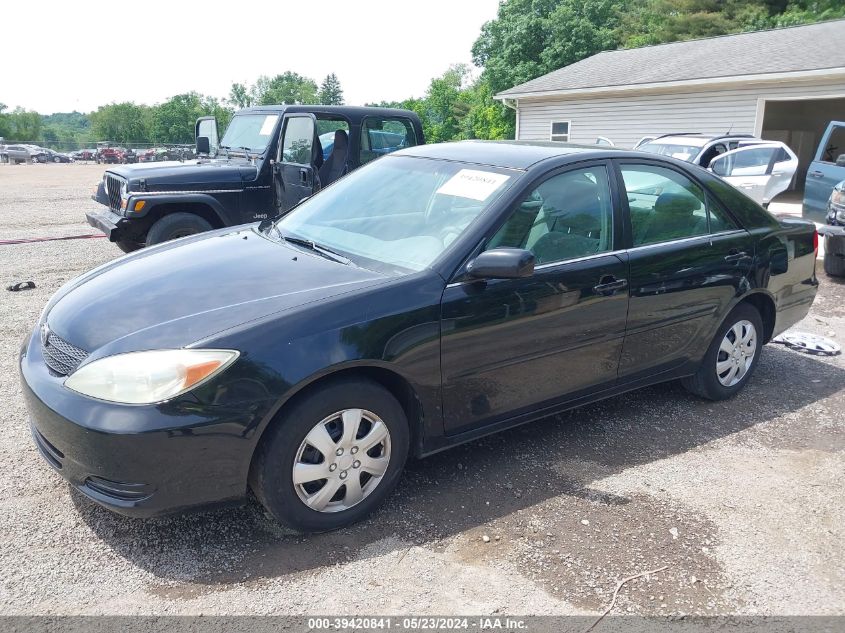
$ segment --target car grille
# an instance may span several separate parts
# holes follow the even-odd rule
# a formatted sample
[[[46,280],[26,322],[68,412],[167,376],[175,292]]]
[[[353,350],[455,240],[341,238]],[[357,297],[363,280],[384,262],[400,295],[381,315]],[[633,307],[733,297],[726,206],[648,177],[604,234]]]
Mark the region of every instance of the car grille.
[[[120,212],[121,208],[121,189],[125,181],[124,179],[112,174],[108,173],[106,175],[106,191],[109,201],[109,206],[112,211]]]
[[[75,371],[80,364],[87,358],[88,352],[71,344],[51,332],[47,336],[42,347],[42,353],[45,363],[51,370],[60,375],[66,376]]]

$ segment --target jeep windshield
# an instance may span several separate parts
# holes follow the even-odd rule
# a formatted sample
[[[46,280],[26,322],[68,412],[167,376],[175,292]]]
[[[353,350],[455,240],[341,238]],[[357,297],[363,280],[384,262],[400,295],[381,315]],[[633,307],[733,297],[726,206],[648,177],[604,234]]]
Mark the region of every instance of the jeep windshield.
[[[520,176],[521,172],[468,163],[452,162],[404,156],[388,156],[373,162],[351,173],[302,203],[275,224],[269,234],[329,251],[363,267],[395,275],[427,268]]]
[[[220,143],[220,147],[227,150],[239,150],[257,153],[263,153],[271,139],[279,118],[279,114],[244,114],[234,116],[227,129]]]

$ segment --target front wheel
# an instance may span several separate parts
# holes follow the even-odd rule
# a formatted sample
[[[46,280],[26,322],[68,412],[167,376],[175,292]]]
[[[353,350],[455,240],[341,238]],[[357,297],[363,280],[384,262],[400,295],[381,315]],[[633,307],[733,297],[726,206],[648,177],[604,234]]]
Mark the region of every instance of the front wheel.
[[[116,241],[115,243],[122,252],[126,253],[130,253],[140,249],[145,244],[134,241],[126,240]]]
[[[724,400],[733,396],[743,388],[750,378],[759,360],[762,347],[763,327],[762,320],[756,308],[744,303],[734,308],[719,328],[696,374],[682,380],[683,386],[691,393],[710,400]]]
[[[156,221],[148,231],[146,245],[155,245],[175,239],[211,230],[213,228],[211,224],[201,217],[192,213],[179,212],[166,215]]]
[[[409,432],[407,419],[398,401],[382,386],[366,380],[348,379],[328,384],[295,403],[278,419],[261,440],[250,474],[250,484],[256,495],[276,521],[300,532],[322,532],[340,528],[362,519],[379,506],[398,483],[409,451]]]

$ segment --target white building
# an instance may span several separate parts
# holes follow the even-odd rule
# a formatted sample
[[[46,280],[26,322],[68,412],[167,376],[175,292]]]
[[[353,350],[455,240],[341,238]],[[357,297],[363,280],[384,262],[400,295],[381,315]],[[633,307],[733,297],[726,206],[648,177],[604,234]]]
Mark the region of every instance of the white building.
[[[495,95],[516,110],[516,139],[565,141],[592,144],[602,135],[621,147],[631,147],[643,136],[676,132],[745,133],[786,142],[800,157],[799,183],[829,120],[845,120],[845,20],[834,20],[823,23],[629,49],[603,52]]]

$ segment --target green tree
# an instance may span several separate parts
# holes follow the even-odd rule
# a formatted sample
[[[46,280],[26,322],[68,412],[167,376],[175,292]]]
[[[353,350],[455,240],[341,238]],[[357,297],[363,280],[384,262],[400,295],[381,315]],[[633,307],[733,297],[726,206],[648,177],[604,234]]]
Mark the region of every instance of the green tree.
[[[7,110],[7,105],[3,103],[0,103],[0,137],[7,138],[11,130],[9,120],[9,115],[5,113],[6,108]]]
[[[36,142],[40,140],[42,128],[41,116],[37,112],[25,110],[20,107],[16,107],[7,117],[9,129],[8,135],[9,139],[19,142]]]
[[[153,142],[160,143],[194,143],[196,119],[203,116],[216,116],[221,131],[225,129],[232,115],[231,109],[222,104],[219,99],[202,95],[196,92],[190,92],[174,96],[164,102],[152,108],[151,119],[151,134]]]
[[[343,105],[344,101],[343,96],[343,91],[340,82],[335,73],[331,73],[325,77],[320,87],[318,94],[319,102],[324,105]]]
[[[129,102],[119,103],[115,103],[100,107],[97,111],[90,115],[91,123],[91,131],[95,139],[99,141],[112,141],[124,144],[142,143],[149,138],[151,116],[149,107]]]
[[[262,105],[285,104],[319,104],[317,84],[314,80],[291,71],[287,71],[272,78],[265,76],[260,76],[252,87],[250,93],[255,104]]]
[[[253,97],[244,83],[233,83],[230,90],[228,101],[239,109],[249,107],[253,104]]]

